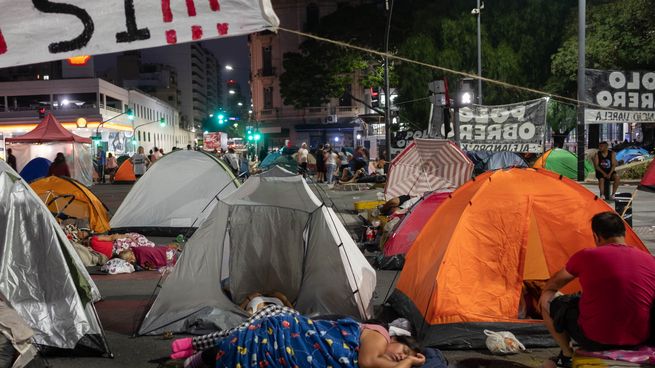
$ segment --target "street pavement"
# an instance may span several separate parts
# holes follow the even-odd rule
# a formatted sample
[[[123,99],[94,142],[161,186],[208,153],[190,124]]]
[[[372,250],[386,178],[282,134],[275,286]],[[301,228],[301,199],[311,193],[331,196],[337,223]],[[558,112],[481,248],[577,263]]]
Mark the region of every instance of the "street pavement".
[[[114,355],[114,359],[91,357],[46,357],[51,367],[100,367],[169,367],[165,359],[170,350],[171,340],[159,336],[131,337],[143,315],[145,308],[153,293],[157,291],[160,275],[154,271],[127,275],[92,275],[104,298],[96,306],[107,336],[108,343]],[[557,349],[536,349],[525,353],[507,357],[494,357],[485,351],[446,351],[445,355],[454,367],[540,367],[545,359],[556,354]],[[353,202],[361,200],[375,200],[381,189],[354,191],[329,189],[324,185],[310,185],[316,193],[327,205],[333,206],[356,241],[363,230],[362,223],[354,209]],[[655,194],[639,192],[634,204],[633,223],[635,230],[653,253],[655,249]],[[130,185],[96,185],[91,189],[108,207],[114,213],[131,188]],[[378,271],[378,281],[373,304],[380,306],[391,291],[398,275],[397,271]],[[626,185],[621,187],[620,192],[633,192],[636,185]],[[597,194],[597,186],[588,183],[584,186]]]

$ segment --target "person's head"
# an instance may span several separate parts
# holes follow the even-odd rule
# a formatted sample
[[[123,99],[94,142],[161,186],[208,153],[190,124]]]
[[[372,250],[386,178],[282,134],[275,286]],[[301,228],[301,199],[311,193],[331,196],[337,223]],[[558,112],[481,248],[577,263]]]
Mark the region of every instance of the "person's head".
[[[56,155],[54,162],[57,163],[61,163],[65,162],[65,157],[63,153],[62,152],[58,152]]]
[[[599,145],[599,150],[602,152],[607,152],[608,148],[609,147],[607,142],[605,141],[601,141]]]
[[[158,152],[159,151],[158,147],[154,146],[156,147],[153,148],[154,152]]]
[[[331,147],[329,143],[328,145],[327,142],[324,146],[324,149],[327,151],[331,151]]]
[[[235,153],[235,152],[234,148],[230,147],[229,149],[228,147],[228,152],[231,153]]]
[[[159,151],[161,154],[164,154],[164,152],[163,148],[160,148]]]
[[[136,262],[136,258],[134,253],[131,249],[127,249],[122,251],[119,253],[119,258],[120,258],[126,261],[131,264],[135,264]]]
[[[187,150],[191,150],[192,148],[191,144],[188,144],[187,146]]]
[[[306,149],[307,149],[307,144],[303,142],[301,145],[301,148]]]
[[[624,243],[625,231],[625,226],[623,220],[618,214],[609,211],[596,214],[592,218],[591,224],[592,230],[596,244],[600,246],[601,245],[613,243]]]
[[[413,338],[409,336],[394,336],[389,343],[385,352],[385,357],[390,360],[395,362],[399,362],[410,356],[415,356],[421,352],[420,346],[417,341]]]
[[[323,144],[319,144],[318,147],[319,150],[321,150],[325,147],[324,146]]]
[[[6,150],[8,155],[11,155],[13,151],[12,150],[11,148],[10,148]]]
[[[108,156],[109,158],[113,157],[112,153],[108,153]]]
[[[143,154],[144,152],[144,148],[143,146],[139,146],[137,150],[137,151],[139,154]],[[152,151],[149,152],[152,153]]]

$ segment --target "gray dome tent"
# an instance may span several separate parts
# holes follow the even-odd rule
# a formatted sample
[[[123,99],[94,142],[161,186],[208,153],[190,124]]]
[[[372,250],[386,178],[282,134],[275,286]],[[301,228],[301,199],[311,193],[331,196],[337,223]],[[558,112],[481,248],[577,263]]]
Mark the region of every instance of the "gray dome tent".
[[[310,316],[330,314],[350,315],[362,318],[370,318],[372,310],[371,301],[376,282],[375,272],[361,253],[334,211],[321,203],[301,176],[252,176],[234,193],[220,200],[209,217],[188,242],[178,262],[146,316],[139,330],[139,334],[159,334],[165,331],[197,333],[234,327],[244,320],[246,313],[237,306],[252,292],[282,292],[299,312]],[[228,284],[231,299],[221,290],[221,284]]]

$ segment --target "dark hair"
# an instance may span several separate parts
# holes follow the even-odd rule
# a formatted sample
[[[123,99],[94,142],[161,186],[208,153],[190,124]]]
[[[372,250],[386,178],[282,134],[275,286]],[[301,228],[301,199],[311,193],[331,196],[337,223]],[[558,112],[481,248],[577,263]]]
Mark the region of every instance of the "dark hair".
[[[615,237],[621,237],[625,236],[625,226],[621,217],[616,213],[607,211],[609,212],[605,212],[599,213],[593,216],[591,225],[592,227],[592,232],[598,236],[604,239]]]
[[[65,158],[64,154],[62,152],[58,152],[56,155],[54,162],[55,163],[59,164],[65,162],[66,159]]]
[[[418,354],[418,353],[422,353],[422,350],[420,345],[416,339],[411,336],[393,336],[394,341],[398,343],[403,344],[409,347],[410,350]]]
[[[599,145],[603,145],[604,144],[608,145],[608,142],[607,141],[603,141],[599,143]]]

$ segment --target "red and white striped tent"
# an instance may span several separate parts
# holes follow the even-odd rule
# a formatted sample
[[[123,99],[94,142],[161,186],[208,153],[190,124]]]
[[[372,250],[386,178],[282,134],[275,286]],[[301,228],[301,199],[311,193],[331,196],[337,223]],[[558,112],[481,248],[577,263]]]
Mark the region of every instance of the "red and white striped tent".
[[[414,139],[399,155],[392,160],[390,170],[385,189],[385,197],[389,199],[403,195],[420,196],[427,192],[453,190],[470,179],[474,165],[462,150],[449,140],[433,139]]]

